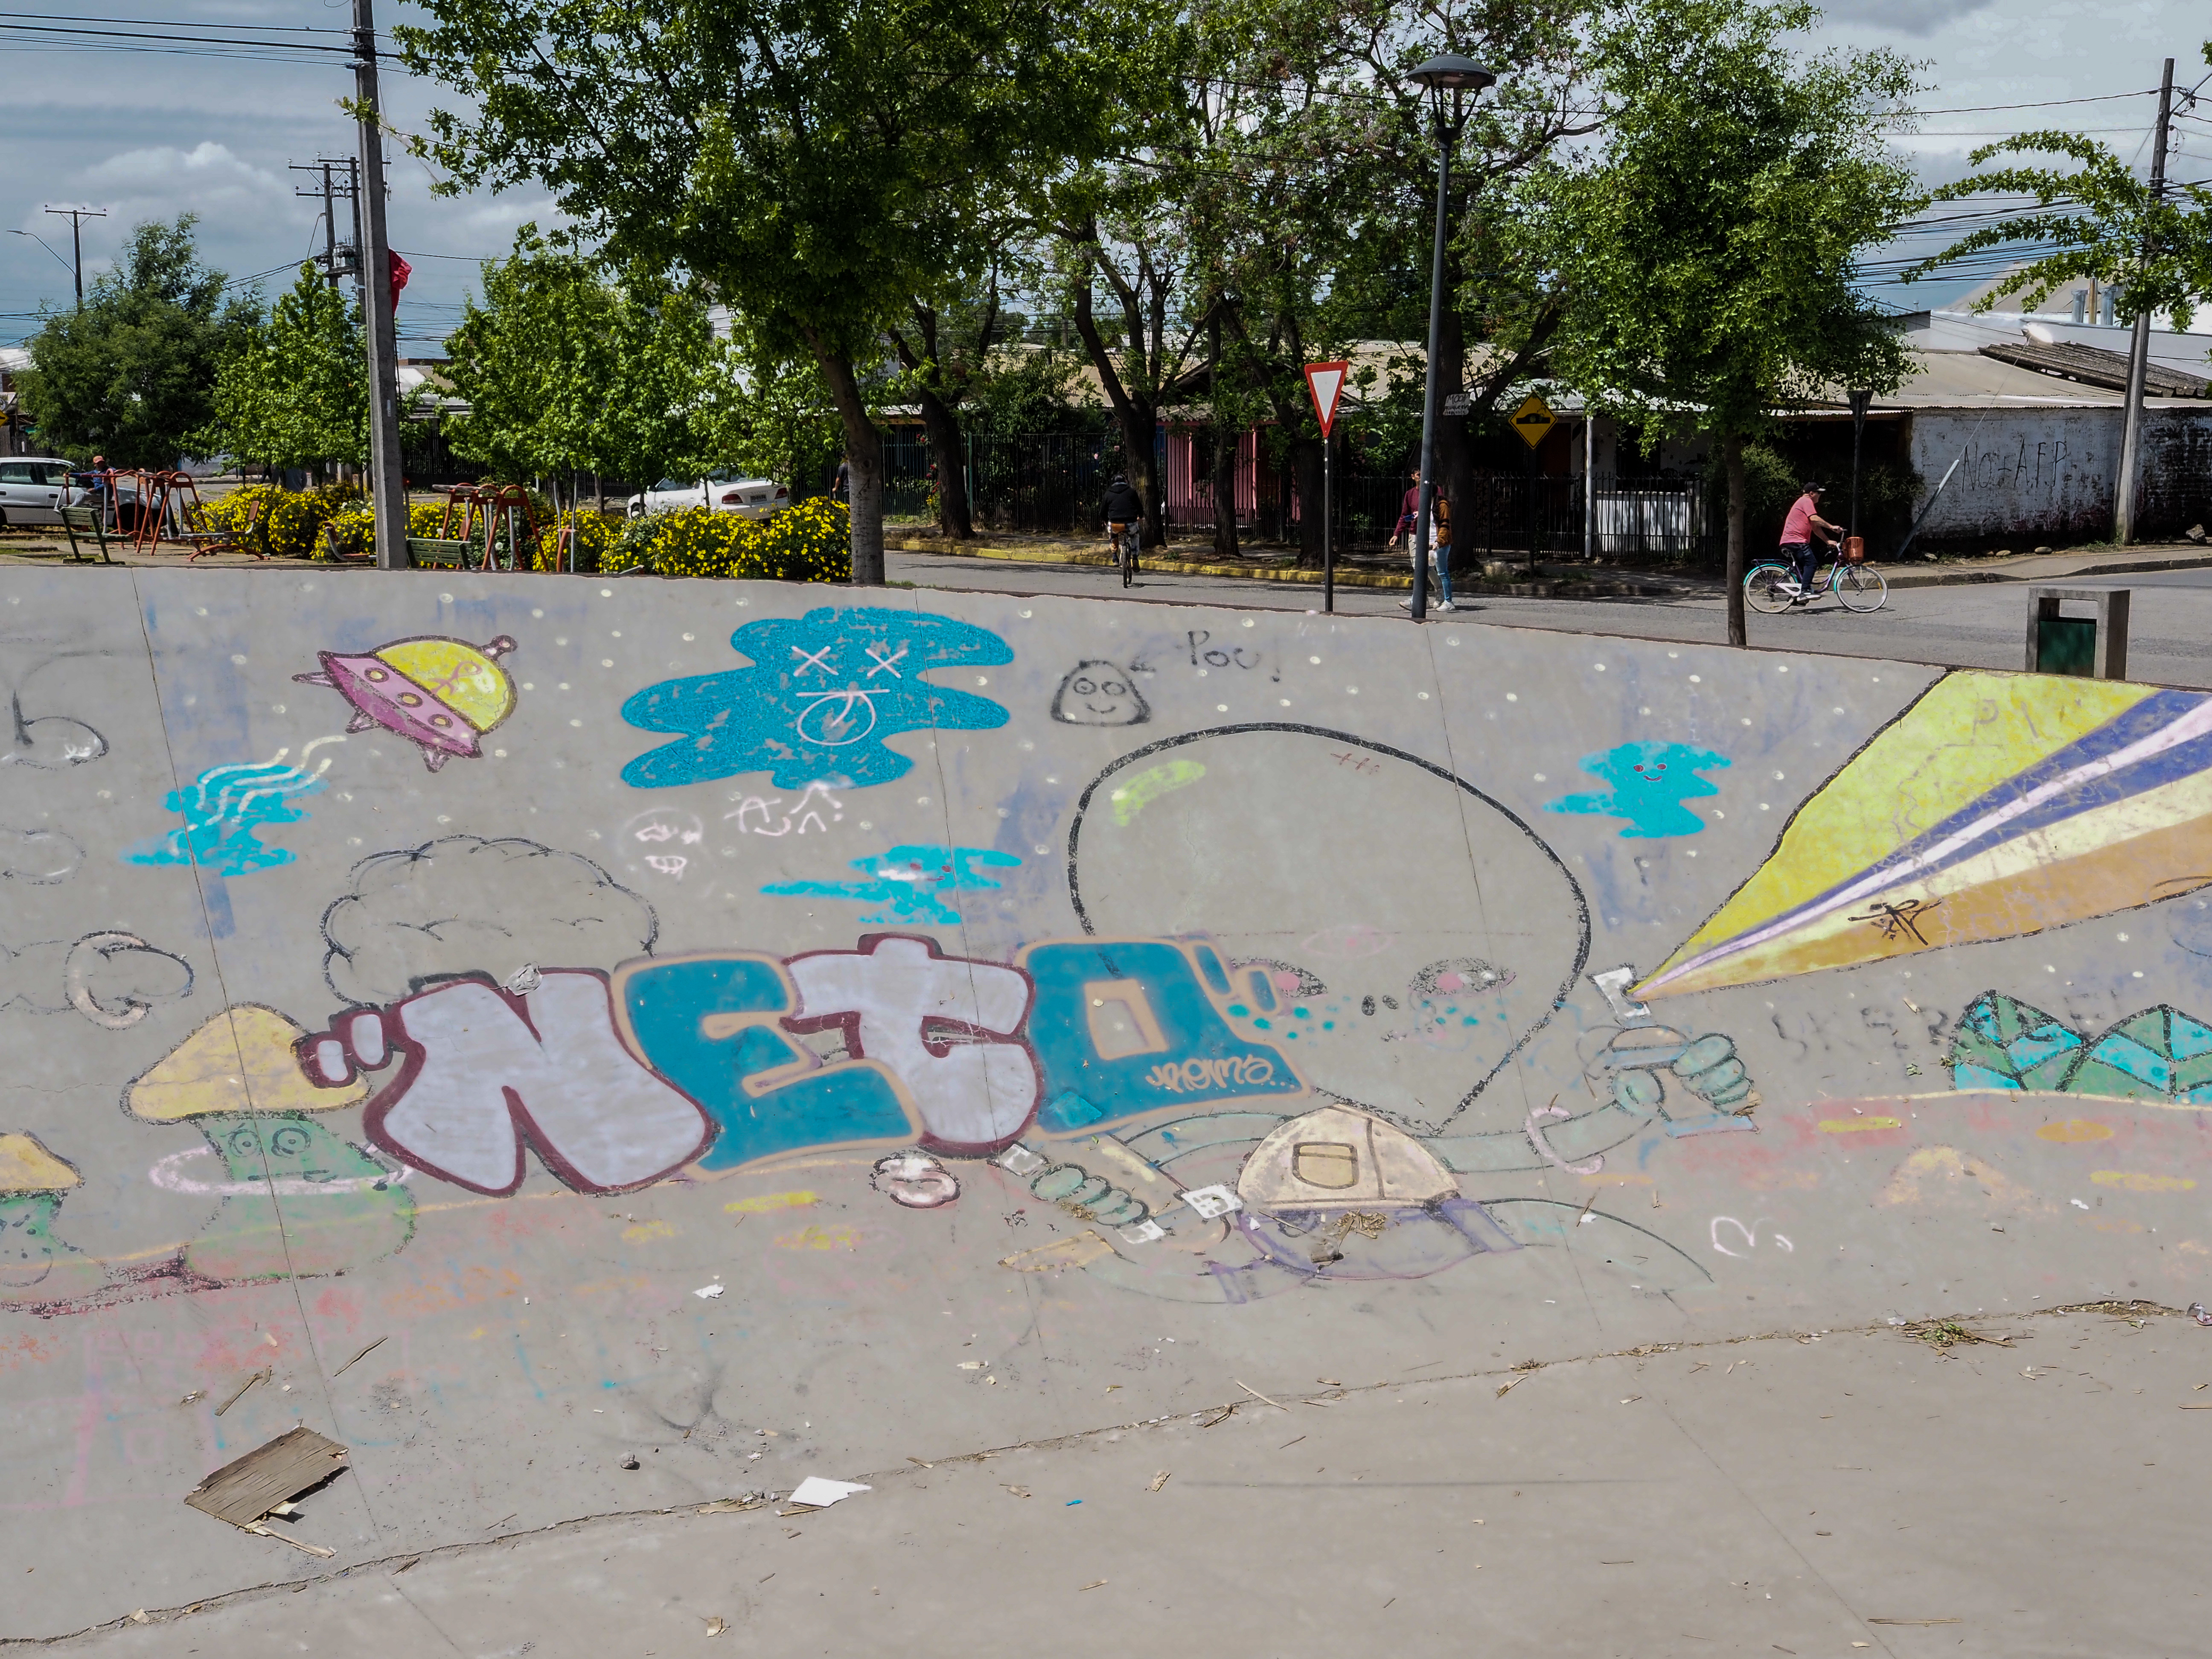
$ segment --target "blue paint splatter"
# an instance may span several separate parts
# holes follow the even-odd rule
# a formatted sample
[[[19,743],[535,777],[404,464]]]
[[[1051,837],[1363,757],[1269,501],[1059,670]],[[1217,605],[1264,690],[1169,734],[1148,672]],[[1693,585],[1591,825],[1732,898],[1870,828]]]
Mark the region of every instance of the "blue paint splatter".
[[[1007,723],[1007,710],[988,698],[927,683],[921,677],[927,669],[1010,663],[1012,651],[996,634],[959,620],[890,609],[823,607],[799,619],[767,619],[738,628],[730,641],[753,665],[727,672],[665,681],[640,691],[623,703],[623,718],[635,726],[683,737],[629,762],[621,776],[634,787],[670,787],[767,770],[779,788],[795,789],[834,771],[861,787],[894,781],[910,770],[912,761],[884,746],[890,736],[915,731],[995,729]]]
[[[921,922],[948,926],[957,924],[963,918],[939,898],[942,894],[1000,890],[1001,884],[981,873],[977,866],[1007,869],[1024,862],[1018,856],[989,848],[912,845],[890,848],[885,854],[854,860],[851,866],[870,878],[861,881],[836,882],[804,881],[769,884],[760,890],[768,895],[840,898],[880,905],[884,908],[859,919],[863,923]]]
[[[132,846],[121,854],[125,861],[141,865],[198,865],[221,876],[230,877],[293,862],[296,855],[289,849],[267,846],[256,838],[256,830],[307,819],[308,814],[288,804],[291,798],[319,792],[325,786],[321,778],[291,766],[273,763],[217,767],[203,773],[192,786],[165,795],[164,807],[185,817],[183,827]]]
[[[1697,774],[1732,765],[1728,757],[1677,744],[1632,743],[1583,757],[1579,763],[1583,770],[1613,786],[1610,793],[1571,794],[1546,804],[1547,811],[1619,817],[1628,821],[1620,834],[1623,838],[1662,838],[1698,833],[1706,825],[1683,804],[1686,800],[1717,795],[1717,787]]]

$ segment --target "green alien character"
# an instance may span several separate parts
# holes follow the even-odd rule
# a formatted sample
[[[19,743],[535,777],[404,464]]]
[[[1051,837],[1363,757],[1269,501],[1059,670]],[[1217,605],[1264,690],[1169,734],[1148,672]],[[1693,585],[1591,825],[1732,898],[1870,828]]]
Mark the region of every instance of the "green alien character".
[[[226,1283],[329,1275],[365,1265],[402,1249],[414,1234],[416,1201],[393,1170],[317,1120],[317,1115],[359,1103],[367,1087],[318,1088],[301,1073],[294,1050],[304,1030],[278,1011],[241,1003],[215,1016],[125,1090],[125,1109],[147,1121],[195,1123],[222,1164],[226,1178],[204,1186],[223,1196],[215,1214],[184,1249],[183,1266],[197,1278]]]
[[[104,1285],[105,1275],[100,1267],[52,1231],[65,1192],[81,1183],[75,1169],[53,1155],[29,1133],[0,1134],[0,1306],[26,1307],[70,1302],[88,1295]]]

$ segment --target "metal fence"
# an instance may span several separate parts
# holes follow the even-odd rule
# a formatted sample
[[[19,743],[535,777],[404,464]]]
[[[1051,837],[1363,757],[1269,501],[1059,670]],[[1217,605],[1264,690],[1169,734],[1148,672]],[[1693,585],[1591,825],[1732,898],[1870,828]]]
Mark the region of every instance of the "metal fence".
[[[1542,558],[1578,557],[1583,551],[1585,512],[1595,506],[1593,549],[1599,554],[1698,562],[1717,557],[1719,526],[1708,509],[1702,479],[1598,475],[1587,498],[1583,477],[1479,473],[1457,504],[1455,562],[1534,554]],[[965,460],[974,519],[979,528],[1060,534],[1093,531],[1098,503],[1121,452],[1118,427],[1087,432],[1031,434],[970,433]],[[1407,485],[1405,477],[1346,468],[1333,480],[1334,542],[1346,554],[1381,552],[1395,528]],[[887,514],[917,518],[934,513],[930,449],[920,431],[906,428],[885,441]],[[1164,453],[1169,489],[1167,514],[1171,530],[1190,532],[1211,530],[1213,513],[1210,481]],[[1247,535],[1283,522],[1279,501],[1287,483],[1279,470],[1254,465],[1257,455],[1247,453],[1239,492],[1239,529]],[[1304,506],[1292,487],[1288,522],[1298,523]]]

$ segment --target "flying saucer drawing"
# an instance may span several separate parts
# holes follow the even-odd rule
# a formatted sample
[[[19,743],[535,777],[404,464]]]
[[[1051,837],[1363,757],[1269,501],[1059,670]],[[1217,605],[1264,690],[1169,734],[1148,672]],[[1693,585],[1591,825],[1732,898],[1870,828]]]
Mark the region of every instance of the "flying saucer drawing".
[[[515,685],[496,659],[515,649],[515,641],[502,635],[480,647],[447,637],[425,636],[394,641],[363,655],[319,652],[323,672],[293,676],[299,682],[337,690],[356,710],[346,730],[357,732],[380,726],[421,746],[427,769],[437,772],[450,757],[477,757],[480,738],[507,718],[516,702]]]

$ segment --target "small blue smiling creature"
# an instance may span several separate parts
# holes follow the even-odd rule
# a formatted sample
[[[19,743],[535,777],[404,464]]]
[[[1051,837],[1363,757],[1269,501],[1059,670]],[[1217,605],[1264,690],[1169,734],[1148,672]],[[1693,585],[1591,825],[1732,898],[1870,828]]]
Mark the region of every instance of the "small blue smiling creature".
[[[1582,769],[1613,786],[1610,793],[1573,793],[1546,804],[1550,811],[1619,817],[1628,821],[1621,837],[1652,839],[1692,835],[1705,827],[1704,822],[1684,805],[1685,800],[1717,795],[1717,787],[1698,774],[1732,764],[1722,755],[1673,743],[1631,743],[1581,758]]]

